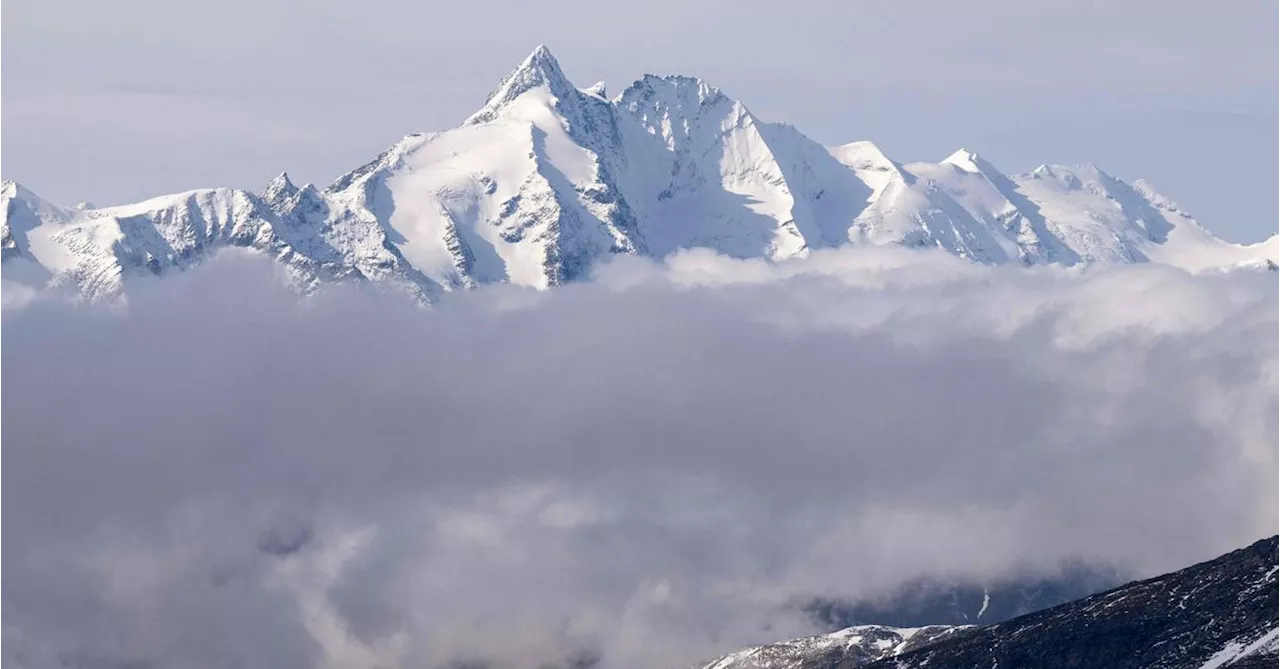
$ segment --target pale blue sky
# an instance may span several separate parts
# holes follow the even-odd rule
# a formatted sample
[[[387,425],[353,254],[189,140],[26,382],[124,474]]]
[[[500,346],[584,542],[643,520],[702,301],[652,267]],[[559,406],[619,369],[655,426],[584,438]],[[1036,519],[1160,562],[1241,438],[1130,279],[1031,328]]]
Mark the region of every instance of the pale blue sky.
[[[626,4],[580,0],[456,2],[227,0],[216,4],[160,0],[6,0],[3,6],[3,174],[58,202],[120,203],[166,192],[217,185],[256,189],[283,168],[302,181],[326,182],[359,165],[408,132],[450,128],[479,106],[495,82],[539,43],[547,44],[579,87],[602,79],[616,92],[644,72],[689,74],[709,80],[768,120],[787,121],[827,145],[870,138],[899,161],[939,160],[961,145],[978,151],[1008,173],[1026,171],[1041,163],[1093,163],[1124,179],[1145,177],[1225,238],[1256,241],[1277,231],[1277,3],[1269,0],[1230,0],[1218,3],[1155,0],[1024,2],[1009,0],[865,2],[650,1]]]

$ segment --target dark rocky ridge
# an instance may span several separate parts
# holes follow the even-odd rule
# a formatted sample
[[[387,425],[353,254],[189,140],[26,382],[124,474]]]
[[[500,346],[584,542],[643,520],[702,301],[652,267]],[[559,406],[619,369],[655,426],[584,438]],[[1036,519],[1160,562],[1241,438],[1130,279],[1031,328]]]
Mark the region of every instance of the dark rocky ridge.
[[[983,627],[938,627],[905,643],[899,643],[910,630],[852,628],[835,634],[785,642],[734,653],[707,665],[719,669],[1015,669],[1256,669],[1277,667],[1278,597],[1278,537],[1272,537],[1214,559],[1176,572],[1133,583],[1004,622]],[[895,637],[895,643],[876,643],[882,637]],[[857,643],[844,643],[845,638],[859,637]]]
[[[910,669],[927,666],[931,669],[1010,669],[1028,667],[1039,669],[1198,669],[1212,658],[1223,661],[1219,668],[1277,667],[1277,536],[1212,560],[1169,574],[1131,584],[1044,611],[966,633],[960,637],[864,666],[880,669]],[[1222,652],[1234,645],[1238,654],[1252,645],[1258,646],[1242,656]],[[824,665],[845,668],[852,664]]]

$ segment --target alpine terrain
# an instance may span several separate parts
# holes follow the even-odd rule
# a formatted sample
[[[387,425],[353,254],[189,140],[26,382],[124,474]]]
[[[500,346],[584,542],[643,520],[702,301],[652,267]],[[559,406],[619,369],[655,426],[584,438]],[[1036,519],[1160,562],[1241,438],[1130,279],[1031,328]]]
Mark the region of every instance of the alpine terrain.
[[[807,669],[864,666],[880,659],[891,657],[967,632],[971,627],[963,626],[934,625],[915,628],[901,628],[879,625],[858,625],[829,634],[792,640],[744,650],[727,655],[707,665],[702,669]]]
[[[985,627],[939,625],[905,629],[877,626],[854,627],[831,634],[738,651],[708,664],[704,669],[849,669],[862,666],[877,669],[1016,669],[1021,668],[1052,669],[1248,669],[1277,666],[1278,633],[1278,538],[1273,536],[1250,546],[1173,573],[1127,585],[1046,610]]]
[[[960,149],[938,163],[898,163],[867,141],[824,148],[789,125],[766,122],[716,88],[694,77],[646,75],[612,98],[601,83],[584,89],[571,84],[548,49],[540,46],[498,85],[481,109],[451,131],[409,135],[371,161],[322,188],[295,185],[284,172],[257,193],[227,188],[195,190],[122,206],[69,208],[50,203],[13,181],[4,182],[1,196],[3,274],[6,284],[69,290],[94,301],[119,298],[132,278],[181,271],[224,247],[240,247],[266,254],[283,264],[296,287],[306,292],[328,281],[363,280],[404,288],[426,302],[442,292],[497,281],[544,288],[583,277],[594,262],[615,253],[661,257],[682,248],[707,247],[732,257],[779,260],[804,256],[813,250],[851,244],[937,247],[974,262],[1017,265],[1161,262],[1196,271],[1242,266],[1275,268],[1279,241],[1243,246],[1219,240],[1176,204],[1141,180],[1127,183],[1093,166],[1043,165],[1026,174],[1007,175],[972,151]]]

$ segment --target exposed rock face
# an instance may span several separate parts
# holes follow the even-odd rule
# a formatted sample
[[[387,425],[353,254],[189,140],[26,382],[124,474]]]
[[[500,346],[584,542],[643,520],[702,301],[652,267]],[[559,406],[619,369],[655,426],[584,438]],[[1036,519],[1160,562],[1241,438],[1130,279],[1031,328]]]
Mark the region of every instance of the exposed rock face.
[[[1167,575],[1130,584],[1114,590],[977,631],[961,639],[904,656],[896,667],[992,667],[1112,667],[1116,669],[1160,667],[1202,667],[1214,660],[1218,666],[1242,666],[1236,662],[1255,662],[1261,657],[1276,665],[1277,617],[1277,537],[1271,538],[1213,560]]]

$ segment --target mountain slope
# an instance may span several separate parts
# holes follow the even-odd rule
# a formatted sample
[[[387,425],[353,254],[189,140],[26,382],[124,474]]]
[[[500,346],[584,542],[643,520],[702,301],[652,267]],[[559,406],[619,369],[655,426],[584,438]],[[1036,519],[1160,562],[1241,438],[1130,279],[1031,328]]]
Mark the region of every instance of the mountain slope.
[[[1228,667],[1249,658],[1263,658],[1273,667],[1277,662],[1277,536],[1213,560],[980,630],[961,638],[903,655],[893,663],[881,662],[867,666],[904,669],[927,666],[933,669],[982,666],[996,669],[1030,666],[1051,669],[1058,667],[1108,667],[1112,669]]]
[[[1240,267],[1275,267],[1280,241],[1244,246],[1220,241],[1174,203],[1140,180],[1130,185],[1093,167],[1043,166],[1026,175],[1007,176],[976,154],[963,149],[938,163],[896,163],[868,141],[826,149],[788,125],[763,122],[742,104],[705,82],[690,77],[645,75],[613,99],[605,99],[603,85],[578,90],[545,47],[539,47],[497,85],[481,109],[452,131],[409,135],[373,160],[322,189],[296,186],[283,173],[257,194],[228,188],[192,191],[119,207],[66,209],[49,203],[14,182],[5,182],[0,203],[4,280],[38,288],[67,287],[91,299],[118,299],[132,278],[183,269],[224,247],[253,249],[281,261],[298,288],[309,290],[328,281],[361,280],[397,286],[428,302],[442,291],[501,281],[543,288],[584,277],[592,264],[614,253],[661,257],[682,248],[707,247],[735,257],[780,260],[850,243],[937,247],[976,262],[1020,265],[1164,262],[1195,271]]]
[[[1276,666],[1280,624],[1277,620],[1278,537],[1272,537],[1212,560],[1158,577],[1130,584],[1056,607],[986,627],[937,627],[951,632],[932,636],[907,646],[883,645],[888,649],[877,659],[858,649],[845,650],[837,642],[805,639],[735,653],[709,665],[719,669],[825,669],[863,667],[878,669],[971,669],[975,667],[1006,669],[1033,667],[1040,669],[1207,669]],[[815,639],[833,639],[853,634],[858,628]]]
[[[257,250],[284,264],[294,284],[304,291],[329,280],[368,279],[398,285],[424,300],[436,295],[439,289],[402,258],[377,223],[352,217],[335,226],[329,218],[339,200],[321,197],[311,185],[296,190],[283,174],[266,189],[274,200],[236,189],[206,189],[155,198],[136,204],[94,209],[67,210],[46,202],[13,182],[6,182],[0,193],[0,224],[4,240],[4,280],[30,284],[43,278],[42,288],[65,288],[97,301],[121,297],[129,278],[184,270],[221,248],[236,247]]]
[[[830,634],[787,641],[732,653],[707,664],[703,669],[807,669],[813,667],[849,667],[865,665],[880,659],[896,656],[908,651],[938,642],[967,631],[969,627],[939,625],[914,628],[898,628],[876,625],[853,626]]]

